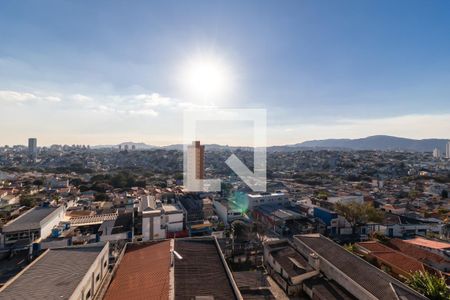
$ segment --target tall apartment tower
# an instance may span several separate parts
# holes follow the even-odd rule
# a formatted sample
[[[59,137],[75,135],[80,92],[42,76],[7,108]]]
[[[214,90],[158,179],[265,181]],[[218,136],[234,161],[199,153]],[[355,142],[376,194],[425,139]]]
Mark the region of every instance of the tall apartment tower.
[[[28,141],[28,152],[29,156],[32,160],[36,160],[37,158],[38,149],[37,148],[37,139],[35,138],[29,138]]]
[[[194,141],[191,143],[193,144],[188,146],[188,154],[190,158],[195,158],[195,175],[196,179],[204,179],[204,152],[205,146],[200,144],[200,141]]]
[[[439,148],[435,148],[433,151],[433,157],[436,158],[440,158],[441,156],[441,152]]]
[[[446,158],[449,158],[450,160],[450,142],[449,140],[446,146]]]

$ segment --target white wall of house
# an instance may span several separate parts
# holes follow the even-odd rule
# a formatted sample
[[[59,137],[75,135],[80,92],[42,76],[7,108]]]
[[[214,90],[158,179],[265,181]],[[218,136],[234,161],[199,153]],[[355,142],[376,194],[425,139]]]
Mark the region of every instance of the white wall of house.
[[[243,218],[242,217],[242,212],[235,210],[229,208],[228,205],[220,203],[221,202],[215,202],[216,204],[214,207],[216,213],[225,224],[227,224],[235,220]]]
[[[161,215],[161,210],[156,210],[152,211],[143,213],[142,226],[143,241],[162,239],[166,238],[166,229],[162,228]]]
[[[46,218],[41,222],[40,235],[42,239],[44,239],[51,235],[51,233],[52,229],[62,221],[64,217],[65,211],[65,210],[64,206],[60,206]]]
[[[218,201],[213,201],[213,206],[214,210],[221,220],[226,224],[228,223],[228,210],[227,206]]]
[[[166,224],[168,232],[178,232],[183,230],[183,224],[184,216],[182,212],[178,212],[180,213],[174,213],[168,214],[164,217],[166,217]]]
[[[106,243],[105,246],[100,253],[83,278],[74,291],[73,295],[68,299],[73,300],[89,300],[94,298],[94,296],[98,290],[103,279],[107,275],[108,267],[109,243]]]
[[[262,205],[271,204],[278,204],[283,205],[289,203],[289,200],[287,196],[283,193],[268,193],[266,194],[247,194],[248,208],[251,209],[258,206]]]

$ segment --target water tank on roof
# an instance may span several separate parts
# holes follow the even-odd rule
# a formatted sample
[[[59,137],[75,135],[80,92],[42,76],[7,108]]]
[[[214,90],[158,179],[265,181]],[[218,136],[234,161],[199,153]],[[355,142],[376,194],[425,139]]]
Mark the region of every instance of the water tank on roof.
[[[53,238],[56,238],[60,236],[62,229],[61,227],[56,227],[52,229],[52,234],[51,234]]]

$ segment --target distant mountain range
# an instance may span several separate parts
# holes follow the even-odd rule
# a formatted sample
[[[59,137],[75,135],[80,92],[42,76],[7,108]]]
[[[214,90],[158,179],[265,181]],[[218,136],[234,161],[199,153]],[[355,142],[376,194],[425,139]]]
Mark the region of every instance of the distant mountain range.
[[[446,145],[449,140],[445,139],[423,139],[419,140],[382,135],[377,135],[364,138],[352,139],[335,139],[313,140],[291,145],[274,146],[270,146],[266,149],[270,152],[278,151],[315,150],[370,150],[393,151],[406,151],[431,152],[436,148],[440,149],[442,153],[445,153]],[[143,143],[125,142],[117,145],[109,145],[95,146],[92,148],[117,148],[121,145],[123,149],[127,144],[131,150],[133,144],[137,150],[163,149],[170,150],[183,150],[183,144],[177,144],[159,147]],[[248,147],[240,147],[211,144],[206,144],[205,147],[208,150],[212,150],[219,151],[223,150],[252,149]]]
[[[123,150],[128,144],[128,148],[131,150],[134,145],[136,150],[148,150],[157,148],[161,148],[160,147],[151,145],[148,145],[144,143],[126,142],[124,142],[117,145],[97,145],[90,148],[96,149],[109,148],[114,148],[118,149],[120,145],[121,146]]]
[[[401,150],[406,151],[429,152],[433,151],[436,148],[440,149],[442,153],[445,153],[446,145],[449,140],[447,139],[423,139],[419,140],[382,135],[378,135],[374,136],[370,136],[365,138],[351,139],[331,139],[307,141],[293,145],[273,147],[271,147],[273,151],[277,148],[281,148],[278,150],[299,149],[338,149],[361,150],[373,150],[390,151]]]

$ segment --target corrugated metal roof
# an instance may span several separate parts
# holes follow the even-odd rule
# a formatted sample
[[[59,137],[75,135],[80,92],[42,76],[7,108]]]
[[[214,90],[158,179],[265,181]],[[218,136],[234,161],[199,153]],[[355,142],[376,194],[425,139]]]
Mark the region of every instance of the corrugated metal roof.
[[[93,246],[87,246],[71,247],[49,250],[40,257],[21,274],[0,292],[0,299],[68,299],[72,294],[98,256],[106,245],[105,244],[97,245]]]
[[[363,288],[379,299],[388,299],[397,300],[400,292],[407,295],[407,299],[425,299],[410,289],[387,274],[347,251],[329,239],[318,234],[300,235],[294,237],[305,244],[320,256],[324,258]]]
[[[9,232],[22,231],[32,229],[37,229],[41,227],[41,222],[45,220],[48,216],[58,209],[62,209],[59,207],[35,207],[17,218],[13,220],[4,226],[2,230],[4,232]]]
[[[175,259],[174,265],[175,267],[175,299],[184,299],[188,300],[193,299],[198,296],[209,296],[215,299],[231,300],[236,298],[233,288],[224,266],[214,240],[210,238],[202,239],[179,239],[175,240],[175,250],[181,255],[182,259]]]

